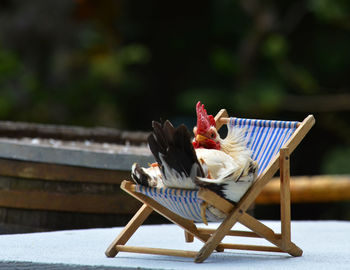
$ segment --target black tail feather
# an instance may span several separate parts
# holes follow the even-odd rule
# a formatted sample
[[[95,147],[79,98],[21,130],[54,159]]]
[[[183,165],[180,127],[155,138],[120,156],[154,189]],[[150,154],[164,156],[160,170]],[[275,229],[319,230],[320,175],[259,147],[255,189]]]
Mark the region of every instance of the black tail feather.
[[[191,170],[194,164],[197,164],[197,171],[195,176],[204,177],[204,173],[202,168],[199,163],[191,141],[191,135],[185,125],[181,125],[175,129],[168,119],[163,126],[158,122],[154,121],[153,124],[153,133],[148,138],[149,148],[160,166],[164,177],[164,172],[163,161],[170,167],[180,173],[183,173],[187,176],[191,176]]]

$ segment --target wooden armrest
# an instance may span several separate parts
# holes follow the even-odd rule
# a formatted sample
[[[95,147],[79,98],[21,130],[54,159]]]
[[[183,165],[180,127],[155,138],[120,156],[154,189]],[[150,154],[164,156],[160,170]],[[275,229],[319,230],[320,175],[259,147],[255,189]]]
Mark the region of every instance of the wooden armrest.
[[[229,213],[233,210],[234,207],[235,206],[225,199],[221,197],[212,191],[209,190],[204,188],[202,188],[199,190],[198,197],[201,199],[205,201],[211,205],[218,209],[224,213],[228,214]]]
[[[129,180],[123,180],[120,186],[122,190],[126,191],[130,191],[135,192],[135,184]]]

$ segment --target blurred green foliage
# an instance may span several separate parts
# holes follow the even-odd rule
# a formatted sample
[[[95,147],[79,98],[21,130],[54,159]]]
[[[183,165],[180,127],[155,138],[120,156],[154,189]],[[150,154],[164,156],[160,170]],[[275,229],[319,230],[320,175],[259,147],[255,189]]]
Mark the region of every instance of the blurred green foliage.
[[[316,116],[317,124],[305,146],[304,156],[296,154],[296,173],[349,173],[345,165],[350,155],[345,149],[350,148],[350,90],[350,2],[345,0],[267,1],[250,0],[246,1],[229,0],[192,2],[178,1],[171,3],[151,0],[145,1],[106,0],[102,1],[84,0],[25,1],[3,0],[0,4],[0,120],[10,120],[90,126],[100,125],[126,129],[150,130],[150,121],[169,118],[176,123],[184,122],[190,126],[194,124],[194,105],[199,100],[206,104],[208,111],[213,114],[221,108],[226,107],[230,114],[246,117],[301,120],[308,114],[312,113]],[[343,164],[340,168],[334,164]]]
[[[324,160],[323,169],[322,173],[331,174],[350,174],[350,149],[348,146],[347,148],[339,147],[340,148],[335,148],[329,151],[327,155]]]
[[[309,4],[310,8],[315,14],[319,19],[329,23],[340,23],[344,25],[349,26],[349,17],[350,7],[348,1],[344,0],[330,1],[332,0],[311,0]]]

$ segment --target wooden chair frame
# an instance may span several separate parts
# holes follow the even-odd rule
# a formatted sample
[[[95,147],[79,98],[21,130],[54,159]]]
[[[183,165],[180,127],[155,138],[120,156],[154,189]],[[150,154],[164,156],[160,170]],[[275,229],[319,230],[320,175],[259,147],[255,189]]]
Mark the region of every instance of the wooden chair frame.
[[[228,215],[216,229],[198,228],[193,221],[184,218],[174,213],[154,200],[143,194],[135,191],[135,185],[128,181],[122,181],[121,188],[125,191],[143,203],[143,205],[125,227],[116,239],[110,244],[105,253],[107,257],[114,257],[119,252],[128,252],[165,255],[187,257],[192,257],[196,263],[203,262],[215,250],[221,252],[227,249],[234,249],[279,252],[286,252],[293,256],[301,256],[303,251],[291,241],[290,185],[290,155],[315,123],[314,117],[310,115],[299,124],[299,125],[288,141],[284,145],[276,156],[271,161],[269,165],[257,179],[237,204],[233,205],[226,200],[210,190],[200,189],[198,196],[203,200],[219,209]],[[186,242],[192,242],[195,237],[205,244],[198,252],[172,249],[151,248],[145,247],[126,246],[125,244],[153,211],[157,212],[185,230],[185,238]],[[273,230],[245,212],[248,209],[265,186],[278,170],[280,170],[280,185],[281,233],[277,234]],[[224,237],[229,235],[231,236],[252,237],[264,238],[275,246],[246,245],[223,243],[221,242]],[[224,124],[228,123],[229,119],[226,110],[222,108],[215,118],[218,130]],[[239,222],[252,231],[243,231],[231,230],[237,221]]]

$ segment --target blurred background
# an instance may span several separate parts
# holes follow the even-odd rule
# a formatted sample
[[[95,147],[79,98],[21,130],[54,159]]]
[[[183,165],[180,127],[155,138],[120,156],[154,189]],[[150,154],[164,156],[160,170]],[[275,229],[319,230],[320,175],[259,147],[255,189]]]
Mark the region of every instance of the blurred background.
[[[35,1],[1,0],[0,5],[0,119],[5,120],[82,126],[86,127],[101,126],[133,131],[137,130],[150,131],[152,120],[169,119],[176,124],[185,123],[190,127],[195,124],[195,103],[199,100],[205,104],[209,113],[215,114],[220,108],[226,108],[231,116],[287,120],[302,120],[309,114],[314,114],[317,123],[292,157],[292,175],[350,174],[350,2],[345,0],[262,1],[256,0],[235,1],[231,0],[209,1],[145,1],[39,0]],[[333,215],[328,213],[325,217],[350,219],[349,210]],[[335,209],[349,209],[349,204],[344,202]],[[331,213],[338,211],[332,208]]]

